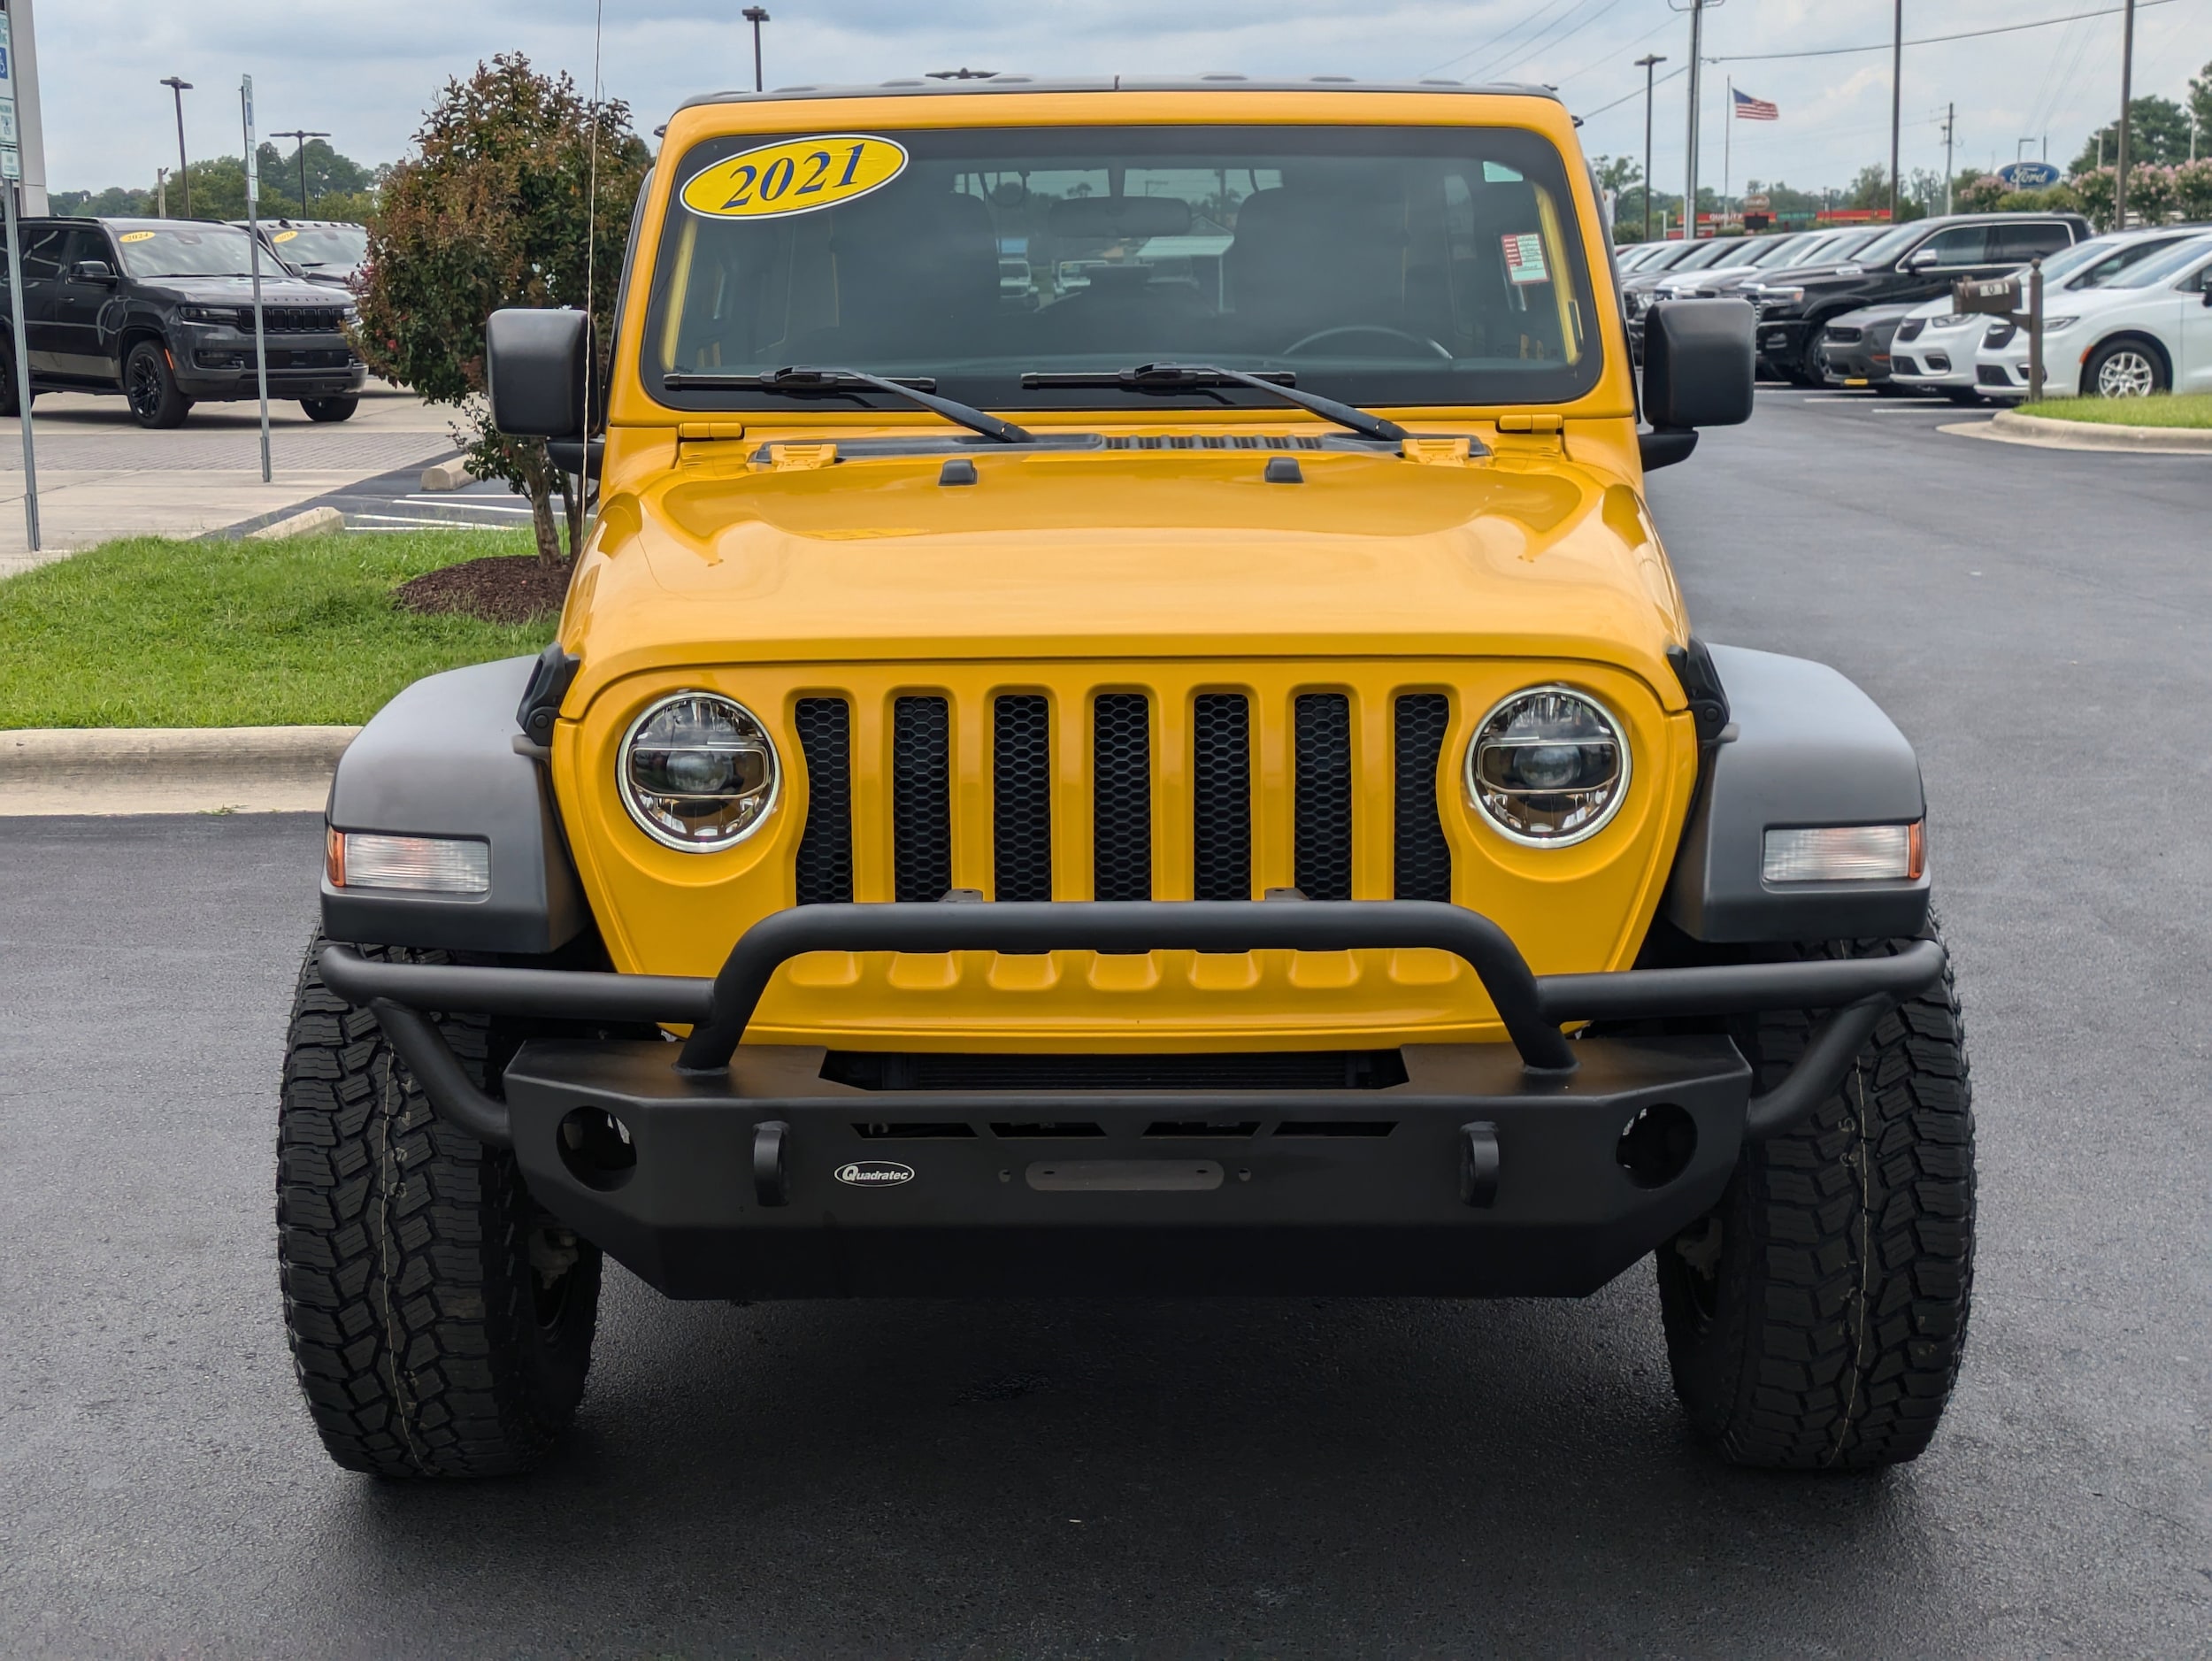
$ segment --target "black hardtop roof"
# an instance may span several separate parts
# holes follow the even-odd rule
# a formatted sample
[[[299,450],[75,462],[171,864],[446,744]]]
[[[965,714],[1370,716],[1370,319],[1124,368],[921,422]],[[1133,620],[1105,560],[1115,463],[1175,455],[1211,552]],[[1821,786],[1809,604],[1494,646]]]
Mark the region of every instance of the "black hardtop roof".
[[[1449,94],[1529,96],[1559,102],[1555,91],[1544,86],[1520,83],[1467,84],[1448,79],[1428,79],[1405,82],[1368,81],[1340,75],[1320,75],[1302,79],[1256,78],[1226,73],[1183,77],[1112,76],[1049,78],[1010,73],[984,75],[944,74],[898,79],[873,84],[790,86],[764,91],[731,90],[695,96],[679,106],[680,110],[709,105],[800,100],[921,96],[986,93],[1325,91]]]

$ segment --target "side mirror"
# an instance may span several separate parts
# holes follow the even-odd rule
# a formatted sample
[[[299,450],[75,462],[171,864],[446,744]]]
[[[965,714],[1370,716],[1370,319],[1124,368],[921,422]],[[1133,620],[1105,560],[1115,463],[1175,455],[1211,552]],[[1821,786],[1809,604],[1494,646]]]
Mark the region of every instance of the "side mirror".
[[[486,380],[494,426],[505,435],[568,439],[580,438],[586,426],[586,369],[590,351],[590,332],[586,313],[577,310],[509,308],[492,312],[486,328]]]
[[[1643,414],[1655,431],[1639,436],[1647,468],[1685,459],[1693,445],[1684,442],[1697,427],[1743,424],[1752,414],[1755,381],[1755,314],[1750,304],[1734,298],[1669,300],[1653,304],[1644,316]]]
[[[2208,308],[2212,308],[2212,288],[2208,288],[2201,296],[2201,304]]]
[[[113,270],[105,261],[96,259],[77,261],[72,267],[71,276],[75,281],[101,283],[113,283],[118,280]]]
[[[1937,264],[1938,257],[1935,250],[1924,247],[1914,250],[1901,260],[1899,268],[1903,271],[1915,273],[1928,269]]]

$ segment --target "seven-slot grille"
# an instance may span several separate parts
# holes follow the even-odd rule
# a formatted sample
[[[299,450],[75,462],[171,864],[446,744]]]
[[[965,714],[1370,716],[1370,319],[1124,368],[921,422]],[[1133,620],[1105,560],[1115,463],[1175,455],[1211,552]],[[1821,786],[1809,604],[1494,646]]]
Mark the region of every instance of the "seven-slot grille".
[[[955,887],[955,732],[968,731],[986,748],[963,774],[988,773],[990,788],[988,895],[998,901],[1142,900],[1183,894],[1202,900],[1257,900],[1256,847],[1271,832],[1287,850],[1296,888],[1309,900],[1349,900],[1360,865],[1355,796],[1363,781],[1389,795],[1389,893],[1399,899],[1451,900],[1452,863],[1437,800],[1451,700],[1442,692],[1399,691],[1388,696],[1388,755],[1361,757],[1356,742],[1361,704],[1345,691],[1301,692],[1288,703],[1289,791],[1271,796],[1258,787],[1254,704],[1243,692],[1202,692],[1192,696],[1176,758],[1155,755],[1162,724],[1152,694],[1108,689],[1088,695],[1081,715],[1089,782],[1079,798],[1055,795],[1056,777],[1070,773],[1052,698],[1042,693],[998,693],[979,721],[956,722],[955,705],[942,695],[901,695],[889,700],[887,789],[872,796],[889,808],[890,896],[902,901],[940,901]],[[798,698],[793,716],[808,781],[808,808],[795,865],[798,904],[837,903],[855,899],[853,710],[842,696]],[[1090,850],[1091,878],[1056,880],[1056,817]],[[1177,810],[1188,835],[1163,836],[1154,781],[1170,760],[1185,783]],[[1162,846],[1187,850],[1187,881],[1162,882],[1156,865]],[[1087,823],[1065,824],[1071,804]]]

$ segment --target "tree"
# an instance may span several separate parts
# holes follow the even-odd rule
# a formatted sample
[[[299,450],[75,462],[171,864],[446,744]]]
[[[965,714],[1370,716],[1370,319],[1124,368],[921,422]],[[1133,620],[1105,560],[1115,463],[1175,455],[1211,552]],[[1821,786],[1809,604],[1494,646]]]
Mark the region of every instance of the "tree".
[[[2189,83],[2188,111],[2193,127],[2195,158],[2200,160],[2212,158],[2212,63],[2208,63]]]
[[[1621,193],[1643,181],[1641,165],[1632,157],[1600,155],[1594,158],[1593,168],[1601,189]]]
[[[1846,206],[1863,210],[1888,207],[1890,199],[1890,173],[1886,164],[1876,162],[1862,167],[1847,188]]]
[[[556,565],[564,558],[551,505],[556,492],[563,498],[572,559],[580,542],[582,507],[538,440],[507,438],[491,427],[483,398],[485,319],[500,307],[584,306],[588,293],[602,357],[595,384],[603,384],[605,350],[632,210],[650,158],[620,100],[588,105],[568,76],[540,76],[520,53],[496,56],[465,81],[449,81],[416,137],[417,152],[395,165],[382,183],[380,217],[372,232],[357,335],[364,358],[377,373],[410,386],[430,402],[459,409],[454,437],[466,448],[465,468],[477,478],[503,480],[529,497],[540,559]],[[597,249],[588,263],[588,227],[595,223]]]
[[[2190,149],[2189,118],[2181,106],[2171,100],[2154,96],[2134,98],[2130,105],[2129,168],[2146,164],[2170,165],[2187,161]],[[2089,137],[2069,171],[2082,174],[2100,165],[2116,165],[2118,125],[2116,119]]]

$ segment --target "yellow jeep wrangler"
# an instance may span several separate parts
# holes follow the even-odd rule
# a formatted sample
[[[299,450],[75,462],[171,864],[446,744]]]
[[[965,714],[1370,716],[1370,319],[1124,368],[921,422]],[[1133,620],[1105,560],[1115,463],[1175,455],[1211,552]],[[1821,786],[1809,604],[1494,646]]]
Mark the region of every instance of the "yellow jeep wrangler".
[[[612,342],[600,353],[576,311],[502,311],[487,328],[491,400],[503,430],[561,442],[601,492],[553,647],[415,684],[364,730],[333,783],[320,933],[302,971],[283,1086],[280,1206],[283,1296],[299,1378],[333,1457],[385,1476],[518,1470],[554,1443],[584,1389],[605,1252],[671,1297],[733,1299],[995,1294],[1586,1296],[1653,1254],[1676,1388],[1697,1432],[1737,1462],[1795,1468],[1888,1465],[1925,1447],[1952,1388],[1968,1311],[1973,1191],[1968,1068],[1946,957],[1930,917],[1921,778],[1911,748],[1863,693],[1825,666],[1696,639],[1641,492],[1643,474],[1752,408],[1752,315],[1736,301],[1661,304],[1633,377],[1601,207],[1565,110],[1540,88],[994,79],[715,96],[678,112],[637,210]]]

